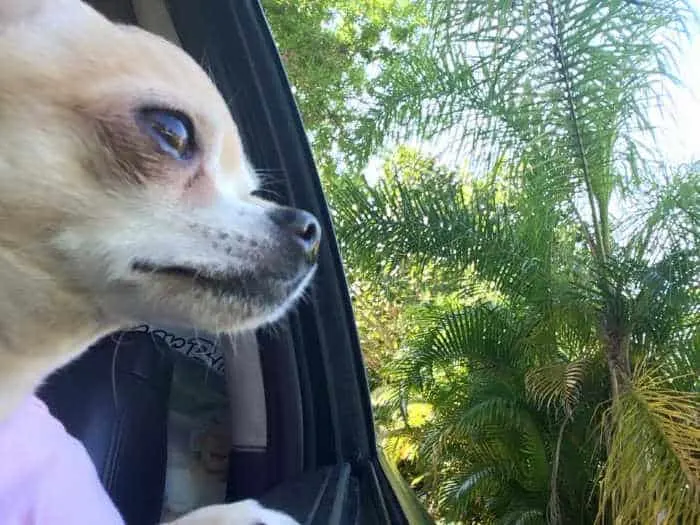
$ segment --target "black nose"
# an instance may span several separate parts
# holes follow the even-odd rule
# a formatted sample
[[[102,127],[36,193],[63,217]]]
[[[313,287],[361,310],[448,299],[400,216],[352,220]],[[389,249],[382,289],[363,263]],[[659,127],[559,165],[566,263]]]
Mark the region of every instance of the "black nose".
[[[316,218],[311,214],[303,210],[287,207],[278,207],[270,212],[270,218],[285,231],[294,236],[302,247],[309,263],[314,263],[317,261],[321,236],[321,228]]]

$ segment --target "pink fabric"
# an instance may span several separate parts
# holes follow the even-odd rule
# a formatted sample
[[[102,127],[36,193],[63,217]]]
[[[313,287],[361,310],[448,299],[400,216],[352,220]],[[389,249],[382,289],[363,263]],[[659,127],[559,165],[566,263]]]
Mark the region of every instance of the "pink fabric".
[[[0,423],[0,525],[102,525],[123,524],[121,517],[102,486],[90,457],[80,442],[68,434],[62,424],[51,415],[45,405],[37,397],[31,397],[6,420]]]

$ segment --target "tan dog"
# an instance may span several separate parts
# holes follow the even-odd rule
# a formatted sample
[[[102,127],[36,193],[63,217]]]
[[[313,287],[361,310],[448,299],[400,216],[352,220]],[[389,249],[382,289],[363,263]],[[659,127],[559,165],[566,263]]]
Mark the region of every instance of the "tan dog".
[[[11,413],[47,375],[73,358],[102,335],[137,321],[164,321],[194,325],[214,331],[249,329],[278,318],[303,290],[314,270],[321,230],[315,219],[305,212],[279,207],[251,196],[257,184],[243,152],[237,129],[221,96],[199,66],[178,48],[137,28],[115,25],[78,0],[0,0],[0,421]],[[177,523],[294,523],[290,519],[249,502],[201,509]]]

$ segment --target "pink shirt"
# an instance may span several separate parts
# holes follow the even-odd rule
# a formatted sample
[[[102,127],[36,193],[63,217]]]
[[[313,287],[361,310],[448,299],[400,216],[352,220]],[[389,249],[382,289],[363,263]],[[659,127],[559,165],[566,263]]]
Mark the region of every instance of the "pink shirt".
[[[123,521],[100,482],[95,468],[88,454],[80,442],[68,434],[63,425],[50,414],[45,404],[35,397],[31,397],[7,419],[0,423],[0,525],[122,525]]]

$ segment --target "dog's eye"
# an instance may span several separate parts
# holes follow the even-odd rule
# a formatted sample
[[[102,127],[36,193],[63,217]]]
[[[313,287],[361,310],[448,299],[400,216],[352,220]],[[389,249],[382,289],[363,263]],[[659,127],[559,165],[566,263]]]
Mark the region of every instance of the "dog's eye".
[[[178,160],[186,160],[192,157],[195,151],[194,132],[191,120],[185,115],[176,111],[161,109],[146,109],[141,111],[141,118],[146,127],[146,131],[155,139],[161,149]]]

